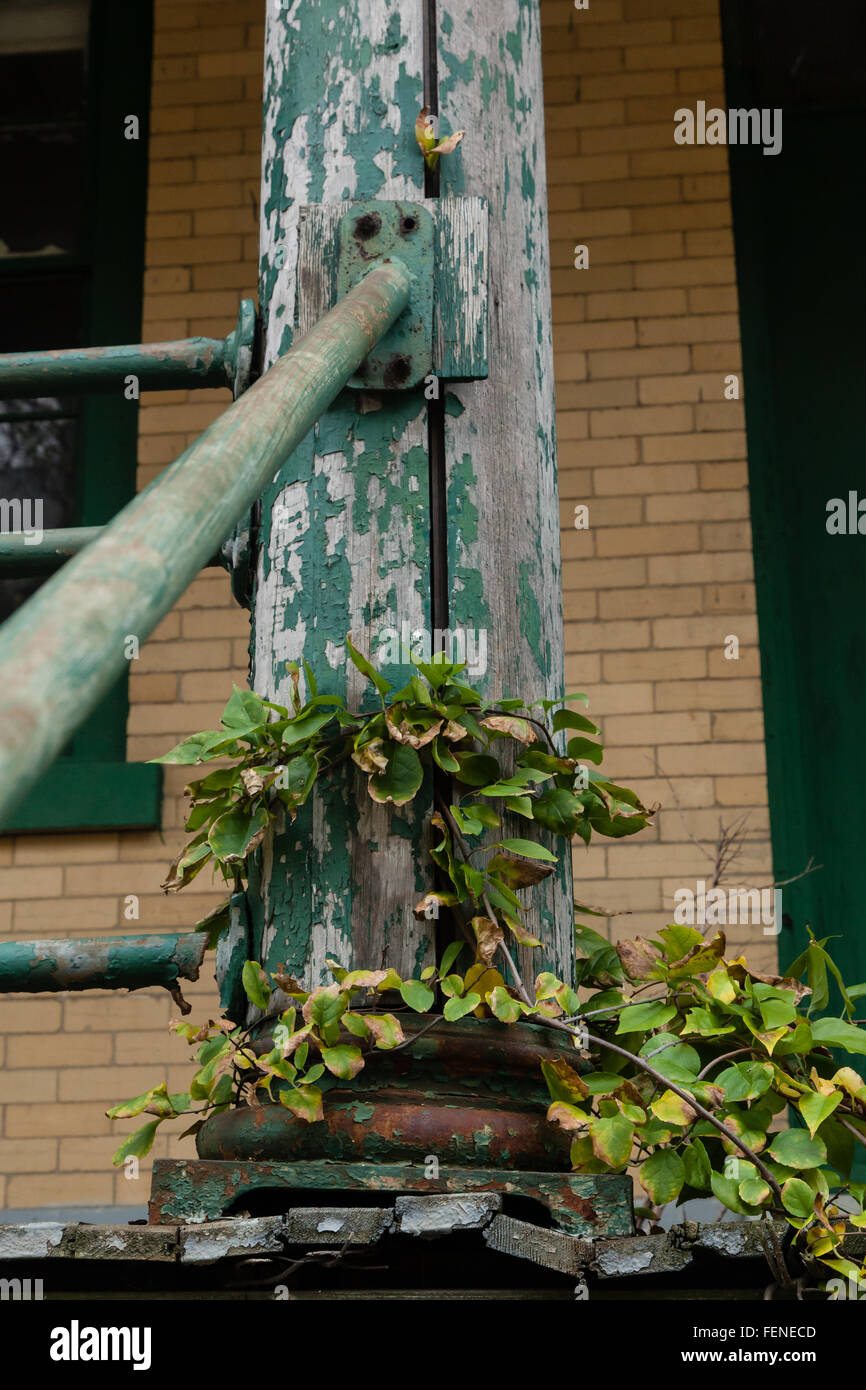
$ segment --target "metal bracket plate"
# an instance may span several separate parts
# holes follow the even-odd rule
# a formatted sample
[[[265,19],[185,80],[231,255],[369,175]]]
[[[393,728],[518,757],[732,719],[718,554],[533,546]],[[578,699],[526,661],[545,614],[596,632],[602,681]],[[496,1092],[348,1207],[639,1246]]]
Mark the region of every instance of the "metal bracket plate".
[[[416,203],[377,200],[356,204],[340,223],[337,292],[340,298],[357,284],[377,261],[387,260],[392,256],[404,262],[414,277],[409,303],[393,326],[364,361],[347,385],[357,389],[407,389],[418,385],[432,372],[433,360],[434,224],[430,213]]]
[[[411,209],[423,208],[434,219],[433,374],[443,381],[469,381],[488,377],[488,206],[484,198],[470,196],[429,199],[402,204]],[[298,338],[308,332],[337,300],[337,266],[341,223],[358,209],[348,202],[302,205],[299,216],[295,329]],[[405,261],[405,247],[400,247],[399,257]]]

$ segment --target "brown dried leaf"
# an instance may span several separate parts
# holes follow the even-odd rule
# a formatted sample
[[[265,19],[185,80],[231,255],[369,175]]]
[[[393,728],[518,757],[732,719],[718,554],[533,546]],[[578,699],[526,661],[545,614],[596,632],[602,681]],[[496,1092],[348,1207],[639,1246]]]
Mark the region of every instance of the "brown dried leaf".
[[[240,771],[241,780],[248,795],[255,796],[264,790],[264,779],[260,771],[255,768],[245,768]]]
[[[361,748],[352,752],[351,758],[362,770],[369,774],[373,774],[386,769],[388,764],[387,756],[382,751],[384,744],[382,739],[377,738],[372,740]]]
[[[480,721],[482,726],[493,731],[502,733],[527,746],[537,741],[537,736],[531,725],[524,719],[517,716],[507,715],[495,715],[486,717]]]
[[[465,130],[458,130],[448,137],[436,144],[430,153],[441,155],[452,153],[457,146],[463,139],[466,133]]]
[[[476,916],[470,922],[475,933],[477,945],[476,956],[477,960],[487,966],[491,964],[496,952],[504,939],[504,935],[498,923],[486,916]]]
[[[294,975],[285,973],[282,964],[274,974],[273,977],[278,987],[285,993],[290,995],[302,993],[306,992],[303,987]]]
[[[649,979],[660,957],[658,951],[646,938],[638,937],[631,940],[622,941],[616,944],[615,948],[626,974],[633,980]]]

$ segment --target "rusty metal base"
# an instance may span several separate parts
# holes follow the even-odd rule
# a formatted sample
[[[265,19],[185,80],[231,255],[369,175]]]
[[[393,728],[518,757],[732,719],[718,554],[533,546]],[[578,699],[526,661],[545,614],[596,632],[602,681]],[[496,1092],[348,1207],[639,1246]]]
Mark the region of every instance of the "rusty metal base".
[[[548,1208],[554,1227],[584,1238],[633,1235],[632,1183],[629,1176],[499,1170],[441,1165],[435,1177],[427,1177],[424,1165],[406,1163],[348,1163],[323,1160],[300,1162],[276,1162],[155,1159],[148,1222],[157,1225],[213,1221],[225,1216],[231,1206],[242,1210],[244,1197],[255,1192],[282,1191],[288,1194],[309,1191],[336,1193],[351,1191],[379,1192],[390,1196],[402,1193],[462,1193],[495,1192],[531,1199]]]

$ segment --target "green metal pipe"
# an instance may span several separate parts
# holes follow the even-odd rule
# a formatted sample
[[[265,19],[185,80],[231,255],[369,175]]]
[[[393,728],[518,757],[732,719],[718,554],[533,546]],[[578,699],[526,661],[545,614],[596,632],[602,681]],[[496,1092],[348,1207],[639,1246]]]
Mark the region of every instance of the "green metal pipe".
[[[241,301],[237,327],[223,340],[199,337],[163,343],[69,349],[0,355],[0,398],[22,398],[65,394],[123,392],[127,376],[136,376],[139,390],[230,386],[239,394],[248,381],[255,327],[255,310],[252,301]]]
[[[115,517],[101,536],[44,583],[0,628],[0,822],[53,759],[124,669],[132,636],[143,642],[285,462],[408,302],[412,276],[397,258],[375,264],[366,277],[215,421],[178,459]]]
[[[95,989],[134,989],[159,986],[175,991],[179,978],[196,981],[207,945],[207,932],[178,934],[151,934],[105,938],[24,941],[0,943],[0,992],[38,992]]]
[[[104,528],[100,527],[80,527],[45,531],[40,533],[18,531],[0,533],[0,579],[30,577],[53,572],[99,536]]]
[[[87,546],[104,534],[106,526],[94,526],[43,531],[38,539],[30,539],[25,532],[0,533],[0,580],[26,578],[53,573]],[[215,555],[203,567],[228,567],[229,562],[220,555]]]

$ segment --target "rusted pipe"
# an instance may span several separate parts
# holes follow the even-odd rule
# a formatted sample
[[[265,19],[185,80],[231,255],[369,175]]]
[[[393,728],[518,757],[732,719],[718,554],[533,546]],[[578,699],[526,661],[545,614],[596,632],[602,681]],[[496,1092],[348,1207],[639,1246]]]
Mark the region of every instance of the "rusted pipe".
[[[197,980],[207,945],[207,933],[186,933],[178,934],[148,934],[136,936],[7,942],[0,945],[0,992],[38,992],[95,989],[136,989],[157,986],[168,988],[179,1001],[178,980]]]

